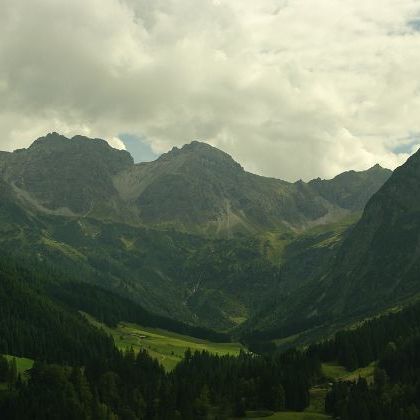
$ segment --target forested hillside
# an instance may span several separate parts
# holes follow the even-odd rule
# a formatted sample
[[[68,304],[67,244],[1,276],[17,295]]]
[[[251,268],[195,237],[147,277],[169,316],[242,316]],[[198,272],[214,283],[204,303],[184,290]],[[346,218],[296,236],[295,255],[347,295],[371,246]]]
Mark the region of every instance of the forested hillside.
[[[249,329],[266,338],[276,338],[301,332],[314,328],[322,328],[334,323],[340,325],[373,315],[397,303],[403,303],[420,294],[420,284],[418,280],[419,264],[419,212],[420,192],[418,187],[420,178],[420,152],[416,152],[407,162],[397,169],[384,185],[369,200],[360,220],[353,226],[349,228],[328,260],[316,259],[322,266],[313,280],[291,293],[286,300],[272,306],[269,311],[262,312],[250,321]]]
[[[3,257],[0,261],[0,353],[22,356],[52,362],[59,362],[65,364],[78,363],[82,364],[97,358],[109,357],[115,351],[112,341],[105,335],[91,326],[75,311],[66,310],[63,306],[49,298],[42,290],[42,286],[39,282],[40,277],[18,264],[10,262]]]
[[[367,321],[357,328],[337,333],[333,339],[310,347],[310,353],[317,356],[322,360],[336,360],[351,370],[365,366],[375,361],[374,382],[368,384],[363,377],[351,382],[339,381],[333,385],[326,398],[326,411],[342,419],[383,419],[412,420],[420,418],[419,380],[420,376],[420,361],[419,357],[420,335],[420,304],[418,303],[397,312]]]
[[[143,351],[136,355],[132,350],[122,354],[116,348],[111,337],[91,325],[75,310],[80,306],[97,314],[109,312],[108,323],[114,323],[123,319],[132,318],[142,322],[178,330],[185,328],[188,333],[206,334],[206,330],[187,326],[149,314],[142,309],[106,291],[84,284],[65,283],[55,280],[57,270],[35,263],[28,267],[25,261],[13,261],[10,255],[0,261],[0,296],[2,303],[0,329],[0,353],[29,357],[36,362],[26,377],[17,373],[15,364],[0,357],[0,414],[7,419],[55,419],[59,418],[78,419],[190,419],[205,418],[209,415],[225,418],[232,415],[243,415],[247,409],[264,408],[270,410],[288,409],[301,410],[309,404],[309,385],[320,376],[320,363],[305,352],[292,351],[283,355],[261,356],[243,353],[239,357],[211,355],[205,352],[187,352],[184,360],[169,374]],[[213,332],[214,339],[222,338]]]
[[[2,351],[23,356],[29,356],[38,360],[26,378],[19,375],[13,362],[6,362],[0,356],[0,411],[6,419],[33,419],[58,418],[64,409],[67,418],[176,419],[225,418],[244,415],[246,411],[261,410],[304,410],[310,403],[310,387],[315,386],[326,386],[321,366],[322,362],[338,362],[351,371],[375,362],[374,381],[367,383],[365,379],[333,383],[325,401],[326,411],[345,419],[417,419],[420,403],[416,389],[418,381],[418,339],[420,320],[420,303],[364,322],[350,329],[337,332],[333,338],[312,345],[304,351],[290,350],[284,353],[272,349],[263,356],[243,352],[240,356],[217,356],[202,352],[187,352],[183,360],[171,373],[167,373],[143,351],[136,355],[132,350],[122,354],[114,346],[111,339],[87,323],[81,316],[47,297],[39,287],[38,274],[14,268],[10,263],[2,263],[2,286],[12,299],[24,305],[16,307],[10,306],[2,308],[2,315],[8,325],[12,324],[9,313],[16,319],[19,313],[24,323],[14,330],[2,328]],[[105,299],[105,309],[115,309],[113,322],[120,316],[129,316],[131,310],[125,311],[107,292],[98,290],[96,306]],[[28,329],[38,336],[45,347],[39,347],[34,340],[24,341]],[[94,302],[94,287],[82,285],[82,289],[87,296],[86,302]],[[13,278],[19,292],[11,292],[7,278]],[[51,335],[43,334],[43,324],[47,324]],[[90,351],[81,352],[77,345],[89,347]],[[22,294],[32,298],[27,300],[19,298]],[[8,384],[2,392],[1,382]],[[36,313],[34,306],[43,310]],[[72,340],[66,334],[73,334]]]

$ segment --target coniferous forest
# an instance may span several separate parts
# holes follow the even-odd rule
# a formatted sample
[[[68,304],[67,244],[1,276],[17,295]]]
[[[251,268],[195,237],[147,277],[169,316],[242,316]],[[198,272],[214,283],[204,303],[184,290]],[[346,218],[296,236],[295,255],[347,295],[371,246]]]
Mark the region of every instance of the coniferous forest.
[[[416,304],[396,313],[392,313],[366,322],[358,328],[353,330],[338,332],[332,340],[311,347],[311,351],[318,355],[321,360],[338,360],[350,370],[366,366],[375,360],[373,382],[369,384],[364,378],[360,378],[356,381],[334,383],[326,397],[325,406],[327,412],[341,419],[387,419],[408,420],[420,418],[420,354],[419,350],[420,342],[420,304]]]
[[[222,419],[245,416],[248,410],[303,411],[310,403],[310,388],[326,382],[321,367],[322,362],[337,361],[351,371],[375,362],[374,381],[369,383],[363,378],[353,381],[338,381],[331,383],[325,401],[325,412],[342,419],[415,419],[419,417],[419,388],[420,362],[418,349],[420,344],[420,304],[414,304],[404,309],[364,321],[355,328],[337,332],[334,337],[303,348],[278,351],[274,345],[268,348],[261,343],[262,352],[243,352],[238,356],[217,356],[204,351],[187,351],[184,358],[173,371],[167,372],[144,351],[136,354],[133,350],[119,351],[105,332],[89,324],[71,304],[72,300],[50,293],[55,272],[41,265],[34,272],[21,260],[18,265],[10,255],[1,259],[1,294],[0,353],[29,357],[35,360],[33,367],[23,375],[18,372],[15,359],[0,357],[0,382],[5,385],[0,391],[0,411],[5,419]],[[131,311],[121,313],[122,305],[115,299],[101,299],[112,321],[117,322],[120,316],[130,316]],[[92,296],[107,296],[107,292],[88,286],[84,305],[90,304],[86,309],[99,305]],[[140,309],[132,313],[139,317],[142,313]],[[84,286],[75,286],[74,293],[81,287],[85,291]]]
[[[7,361],[4,357],[0,357],[0,382],[7,383],[7,388],[0,391],[0,411],[2,418],[19,419],[109,419],[166,419],[227,418],[233,415],[242,416],[247,409],[267,408],[274,411],[283,409],[302,410],[309,404],[309,386],[321,376],[319,360],[305,352],[292,350],[284,354],[265,356],[244,352],[238,357],[212,355],[206,352],[187,352],[183,361],[169,374],[145,352],[136,354],[132,351],[121,352],[116,349],[111,338],[102,331],[92,326],[74,309],[49,297],[38,281],[42,276],[51,277],[49,270],[32,272],[21,262],[16,266],[9,257],[1,260],[1,283],[0,294],[2,298],[0,330],[0,353],[33,358],[36,363],[24,377],[17,373],[14,359]],[[106,308],[118,317],[122,306],[107,302]]]

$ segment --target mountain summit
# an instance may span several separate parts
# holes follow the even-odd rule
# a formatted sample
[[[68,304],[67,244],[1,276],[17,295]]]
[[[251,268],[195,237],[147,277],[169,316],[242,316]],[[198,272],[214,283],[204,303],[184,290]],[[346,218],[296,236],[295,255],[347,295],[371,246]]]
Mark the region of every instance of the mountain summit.
[[[113,184],[113,176],[134,164],[129,152],[117,150],[109,146],[106,141],[78,136],[69,139],[56,133],[52,133],[36,140],[29,148],[17,150],[13,153],[4,155],[0,164],[2,169],[3,179],[11,185],[20,199],[42,211],[60,214],[73,214],[78,215],[98,212],[99,208],[103,206],[102,212],[103,216],[112,211],[112,204],[119,201],[118,193]]]
[[[310,182],[289,183],[281,180],[259,176],[247,172],[226,153],[205,143],[195,141],[180,148],[175,147],[152,162],[135,164],[128,152],[114,149],[104,140],[75,136],[71,140],[54,132],[38,139],[28,148],[0,155],[0,166],[3,180],[12,187],[19,201],[28,207],[47,213],[61,215],[85,216],[134,224],[173,228],[184,231],[217,235],[231,235],[237,232],[254,233],[267,229],[298,230],[340,219],[352,212],[360,211],[368,199],[389,177],[390,171],[381,168],[343,174],[329,181],[315,180]]]
[[[311,226],[337,220],[352,212],[361,210],[371,194],[377,190],[389,176],[391,171],[382,168],[377,172],[354,172],[344,179],[334,183],[335,193],[334,197],[328,196],[323,187],[327,180],[314,183],[291,183],[276,179],[259,176],[247,172],[227,154],[207,144],[195,141],[180,148],[174,148],[153,162],[138,164],[116,176],[115,182],[124,200],[135,204],[144,223],[162,226],[173,226],[183,230],[216,234],[230,234],[236,232],[254,233],[265,229],[284,229],[301,230]],[[347,200],[347,206],[341,203]]]

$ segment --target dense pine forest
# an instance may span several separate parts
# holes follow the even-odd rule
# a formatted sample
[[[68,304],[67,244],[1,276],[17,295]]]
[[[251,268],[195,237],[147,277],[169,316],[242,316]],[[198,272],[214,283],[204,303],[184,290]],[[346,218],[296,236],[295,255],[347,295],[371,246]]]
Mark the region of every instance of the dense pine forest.
[[[374,380],[370,385],[364,378],[360,378],[355,382],[335,382],[326,398],[325,407],[327,412],[341,419],[366,419],[379,420],[383,419],[408,420],[420,418],[420,354],[418,350],[420,345],[420,303],[416,303],[400,311],[367,321],[357,328],[336,333],[333,339],[310,347],[309,352],[318,356],[322,361],[337,360],[350,370],[365,366],[375,361]]]
[[[59,303],[50,299],[37,282],[38,274],[33,274],[21,265],[17,265],[4,258],[0,260],[0,353],[39,359],[50,362],[57,362],[69,364],[78,363],[84,363],[94,359],[109,356],[114,352],[114,347],[111,339],[88,324],[77,311],[68,309]]]
[[[226,418],[233,415],[243,415],[247,409],[267,408],[273,410],[289,409],[302,411],[309,403],[309,386],[321,377],[319,360],[305,352],[291,351],[285,354],[265,356],[244,352],[238,357],[212,355],[206,352],[186,353],[184,360],[171,373],[166,373],[160,365],[145,352],[135,354],[132,350],[122,353],[116,349],[111,338],[102,331],[92,326],[71,305],[73,296],[82,290],[85,298],[80,300],[82,308],[98,315],[100,310],[105,310],[110,314],[107,322],[117,322],[127,318],[163,324],[164,318],[148,318],[146,312],[128,304],[124,307],[117,297],[109,297],[106,291],[77,283],[71,293],[68,285],[61,288],[64,292],[58,296],[54,291],[54,270],[39,266],[39,270],[30,270],[23,260],[17,264],[9,255],[0,260],[0,293],[2,302],[0,324],[0,353],[29,357],[36,361],[27,376],[17,375],[16,362],[0,358],[0,381],[8,385],[0,391],[0,411],[2,418],[19,419],[55,419],[59,418],[78,419],[167,419]],[[175,322],[164,325],[179,330],[183,324]],[[198,335],[206,330],[197,329]],[[97,305],[102,302],[101,309]]]
[[[242,352],[239,357],[212,355],[205,351],[193,353],[189,351],[173,371],[167,372],[143,350],[137,354],[132,350],[120,352],[106,333],[89,324],[77,310],[89,312],[111,325],[127,319],[182,330],[182,323],[165,323],[165,318],[151,316],[140,307],[99,288],[79,283],[60,282],[60,289],[54,279],[58,272],[43,265],[13,260],[9,254],[1,259],[1,287],[0,353],[29,357],[35,360],[34,367],[24,375],[18,373],[15,359],[0,358],[0,382],[7,385],[0,390],[0,411],[4,419],[220,419],[244,416],[247,410],[304,410],[309,404],[309,388],[326,382],[321,366],[322,362],[337,361],[351,371],[375,362],[374,382],[369,384],[362,378],[354,382],[337,381],[331,384],[324,404],[327,412],[342,419],[415,419],[419,417],[419,388],[420,360],[416,350],[420,344],[420,303],[364,322],[351,329],[337,332],[332,339],[322,341],[300,350],[277,351],[274,343],[255,341],[252,352]],[[207,331],[186,326],[187,331],[201,335]]]
[[[11,419],[147,419],[224,419],[233,416],[244,416],[246,409],[264,407],[274,410],[290,409],[300,410],[306,407],[309,401],[308,387],[310,381],[319,377],[319,363],[305,354],[294,351],[278,356],[267,358],[243,353],[238,357],[223,357],[213,356],[205,352],[186,353],[185,358],[169,375],[143,351],[138,354],[129,351],[124,354],[118,352],[109,358],[97,359],[83,366],[64,366],[37,362],[31,370],[27,381],[13,373],[13,365],[1,370],[8,383],[8,391],[3,391],[0,408],[4,418]]]

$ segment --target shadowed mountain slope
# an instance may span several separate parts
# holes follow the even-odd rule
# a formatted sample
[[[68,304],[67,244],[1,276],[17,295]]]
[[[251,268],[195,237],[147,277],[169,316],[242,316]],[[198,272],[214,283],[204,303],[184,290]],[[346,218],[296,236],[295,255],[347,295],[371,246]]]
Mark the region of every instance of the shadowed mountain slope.
[[[291,334],[312,327],[373,314],[397,303],[416,297],[420,291],[420,152],[416,152],[405,164],[395,170],[391,177],[369,200],[361,218],[347,233],[328,262],[314,280],[294,292],[279,304],[273,304],[251,321],[250,329],[267,331],[267,336],[275,336]]]

